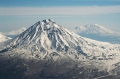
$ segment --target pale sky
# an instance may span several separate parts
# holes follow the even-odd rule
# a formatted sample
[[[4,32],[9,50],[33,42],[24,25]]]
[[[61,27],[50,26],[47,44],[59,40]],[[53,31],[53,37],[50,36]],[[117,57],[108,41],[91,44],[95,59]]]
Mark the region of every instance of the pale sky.
[[[69,29],[73,28],[77,26],[83,26],[87,24],[99,24],[111,30],[120,32],[120,0],[0,0],[0,32],[9,31],[14,29],[18,29],[23,27],[27,28],[31,26],[35,23],[39,21],[41,21],[45,19],[52,19],[56,22],[65,27]]]

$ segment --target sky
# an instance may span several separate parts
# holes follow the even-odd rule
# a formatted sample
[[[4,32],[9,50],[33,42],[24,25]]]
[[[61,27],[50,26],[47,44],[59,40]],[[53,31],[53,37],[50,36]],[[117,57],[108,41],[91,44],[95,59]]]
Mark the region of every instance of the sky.
[[[65,28],[71,29],[77,26],[83,26],[87,24],[99,24],[111,30],[115,31],[120,32],[120,0],[0,0],[0,32],[4,32],[13,30],[15,29],[19,29],[23,27],[27,28],[31,26],[37,22],[46,19],[52,19],[56,22],[62,26],[67,27]]]

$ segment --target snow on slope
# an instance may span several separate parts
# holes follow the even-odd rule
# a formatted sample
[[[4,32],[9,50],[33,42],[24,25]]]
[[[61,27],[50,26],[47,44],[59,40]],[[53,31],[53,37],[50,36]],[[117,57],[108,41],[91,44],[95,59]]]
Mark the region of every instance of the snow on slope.
[[[79,33],[92,34],[98,34],[104,36],[112,35],[115,36],[120,36],[120,33],[115,32],[105,28],[102,26],[98,24],[88,24],[88,25],[76,27],[74,29],[75,32],[81,34]]]
[[[80,36],[71,31],[70,31],[63,27],[57,24],[57,23],[50,19],[48,19],[40,22],[40,21],[36,23],[21,34],[19,35],[15,38],[10,41],[9,44],[7,42],[7,46],[5,50],[0,51],[1,53],[4,52],[14,51],[15,53],[12,55],[22,54],[23,59],[24,58],[28,58],[32,57],[33,58],[37,58],[35,57],[42,59],[49,55],[54,57],[55,54],[58,57],[60,57],[64,55],[71,58],[71,59],[78,60],[86,59],[97,60],[112,60],[118,57],[119,57],[120,53],[120,45],[113,45],[109,43],[101,42],[100,42],[86,38]],[[118,59],[117,61],[119,61]]]
[[[12,38],[10,38],[5,36],[1,33],[0,34],[0,42],[3,42],[8,40]]]
[[[18,35],[26,30],[26,28],[20,28],[22,29],[14,30],[9,32],[5,32],[2,34],[7,35]]]

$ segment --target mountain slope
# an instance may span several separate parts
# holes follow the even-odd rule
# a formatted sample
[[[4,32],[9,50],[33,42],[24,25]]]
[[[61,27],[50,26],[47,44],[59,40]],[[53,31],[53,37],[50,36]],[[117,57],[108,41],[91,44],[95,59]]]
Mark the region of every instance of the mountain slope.
[[[12,38],[7,37],[0,33],[0,42],[3,42],[8,40]]]
[[[110,30],[105,28],[102,26],[98,24],[90,24],[88,25],[76,27],[74,28],[74,32],[84,37],[90,38],[93,39],[100,41],[113,43],[120,43],[119,41],[120,41],[119,39],[120,35],[120,33],[116,32]]]
[[[119,62],[120,50],[120,45],[114,45],[109,43],[101,42],[82,37],[78,35],[71,31],[70,31],[63,27],[58,24],[52,20],[51,19],[47,19],[47,20],[40,21],[36,23],[25,31],[13,39],[5,43],[6,48],[2,49],[0,52],[0,71],[1,69],[0,75],[3,79],[7,79],[7,77],[9,77],[12,79],[19,79],[17,78],[24,79],[34,79],[32,78],[39,79],[43,79],[47,78],[50,79],[56,78],[54,79],[75,79],[73,78],[79,79],[79,78],[83,79],[90,78],[88,79],[93,79],[97,77],[114,74],[113,72],[110,72],[115,69],[110,66],[112,65]],[[3,72],[9,76],[5,76],[4,76]],[[15,76],[10,76],[14,74]],[[119,73],[118,71],[117,76]],[[11,70],[13,71],[8,71]]]

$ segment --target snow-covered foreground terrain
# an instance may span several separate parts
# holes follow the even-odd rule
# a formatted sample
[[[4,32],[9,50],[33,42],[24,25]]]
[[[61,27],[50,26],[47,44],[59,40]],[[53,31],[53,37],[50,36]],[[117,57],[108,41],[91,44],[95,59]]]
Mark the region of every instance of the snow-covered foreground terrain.
[[[6,79],[9,77],[12,79],[20,78],[21,79],[34,79],[32,78],[39,79],[44,79],[46,78],[51,79],[55,78],[56,79],[95,79],[93,78],[99,79],[104,77],[111,79],[120,78],[119,76],[120,70],[120,45],[107,43],[105,42],[101,42],[82,37],[78,35],[71,31],[70,31],[63,27],[58,24],[52,20],[51,19],[47,19],[47,20],[40,21],[36,23],[25,31],[13,39],[2,44],[0,52],[0,67],[1,72],[0,73],[0,77]],[[16,76],[10,76],[14,74]],[[7,74],[7,76],[3,75]],[[5,69],[5,70],[2,69],[6,68]]]
[[[119,40],[120,36],[120,33],[119,32],[115,32],[108,29],[98,24],[87,24],[89,25],[75,27],[73,30],[74,32],[84,37],[85,37],[97,40],[106,42],[115,43],[120,43],[120,38]]]

